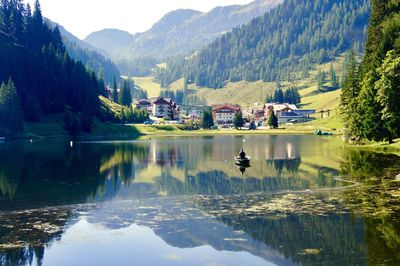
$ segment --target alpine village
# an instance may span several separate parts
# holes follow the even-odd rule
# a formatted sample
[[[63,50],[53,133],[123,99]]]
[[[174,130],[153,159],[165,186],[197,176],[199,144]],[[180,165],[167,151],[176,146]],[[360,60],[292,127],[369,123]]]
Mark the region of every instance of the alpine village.
[[[175,265],[400,265],[400,0],[194,0],[100,1],[0,0],[0,265],[10,266]]]

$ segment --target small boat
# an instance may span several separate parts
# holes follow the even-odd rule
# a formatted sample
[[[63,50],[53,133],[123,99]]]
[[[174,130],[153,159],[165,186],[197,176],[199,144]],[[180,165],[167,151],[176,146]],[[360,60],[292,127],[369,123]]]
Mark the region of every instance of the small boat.
[[[314,133],[314,135],[321,136],[331,136],[334,134],[331,132],[324,132],[321,130],[316,130]]]
[[[248,156],[246,154],[242,148],[241,151],[238,156],[234,157],[235,160],[237,165],[242,166],[249,166],[250,162],[250,159],[252,159]]]
[[[247,156],[244,158],[239,157],[241,156],[237,156],[234,158],[236,162],[237,163],[235,164],[242,165],[246,166],[250,164],[250,159],[252,159],[248,156]]]

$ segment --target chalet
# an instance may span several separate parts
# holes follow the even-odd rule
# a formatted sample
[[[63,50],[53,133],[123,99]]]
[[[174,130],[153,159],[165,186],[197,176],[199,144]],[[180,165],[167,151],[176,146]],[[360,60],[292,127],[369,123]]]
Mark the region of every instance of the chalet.
[[[210,106],[202,105],[182,105],[181,108],[181,113],[191,118],[195,118],[200,119],[200,118],[202,114],[205,110],[211,110],[211,108]]]
[[[265,116],[265,110],[263,109],[259,110],[255,110],[253,114],[254,118],[255,121],[259,121],[264,120]]]
[[[158,118],[167,118],[167,117],[174,121],[175,118],[179,118],[180,109],[173,100],[169,98],[165,98],[157,97],[159,98],[154,98],[150,100],[150,101],[152,105],[152,115]]]
[[[266,111],[265,114],[267,120],[273,111],[276,115],[278,118],[279,124],[294,123],[299,123],[311,121],[312,119],[309,115],[315,114],[315,110],[299,110],[296,105],[292,104],[282,104],[268,103],[264,106]]]
[[[235,114],[241,111],[241,107],[239,105],[225,104],[222,104],[218,105],[213,105],[212,108],[212,112],[214,120],[217,124],[232,124]]]
[[[144,99],[140,99],[138,100],[134,103],[138,109],[147,110],[149,114],[152,112],[152,102],[150,100]]]

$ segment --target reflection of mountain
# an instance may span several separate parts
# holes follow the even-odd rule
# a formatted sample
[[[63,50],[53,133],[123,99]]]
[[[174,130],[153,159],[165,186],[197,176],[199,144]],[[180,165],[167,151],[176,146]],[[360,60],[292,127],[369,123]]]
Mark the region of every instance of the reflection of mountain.
[[[42,261],[46,247],[50,247],[52,243],[60,239],[64,231],[64,227],[71,216],[70,209],[59,209],[35,210],[22,212],[0,213],[0,265],[31,265],[34,261],[38,266],[42,265]]]
[[[294,265],[291,261],[282,256],[279,252],[260,242],[240,231],[235,231],[232,227],[227,226],[213,218],[205,215],[202,211],[196,208],[191,202],[190,198],[168,198],[164,199],[147,199],[143,201],[115,202],[111,202],[104,205],[89,216],[88,221],[94,224],[100,224],[110,229],[116,229],[125,228],[134,223],[138,225],[149,227],[170,246],[177,247],[182,249],[191,248],[208,245],[219,251],[230,251],[234,252],[245,251],[271,262],[281,265]]]
[[[95,147],[88,145],[81,145],[72,149],[67,145],[63,143],[52,143],[51,145],[15,143],[4,145],[0,151],[0,210],[9,210],[33,208],[86,202],[90,198],[94,197],[98,189],[104,182],[104,177],[100,177],[99,170],[101,156],[105,156],[109,152],[113,151],[102,150],[101,155],[96,151]]]
[[[222,194],[269,192],[285,190],[294,190],[313,189],[338,186],[338,183],[333,178],[338,172],[335,164],[323,161],[321,166],[314,158],[315,154],[319,154],[321,149],[326,149],[326,143],[321,143],[313,150],[309,144],[314,141],[311,137],[278,136],[262,136],[258,137],[247,137],[244,143],[242,137],[221,137],[169,139],[123,143],[75,144],[72,148],[65,143],[53,143],[44,147],[43,143],[7,144],[0,147],[0,209],[30,208],[66,204],[83,203],[114,198],[145,198],[163,195]],[[243,176],[235,164],[233,157],[243,146],[252,158],[252,167],[247,169]]]
[[[367,263],[363,220],[358,218],[354,218],[349,215],[332,215],[327,217],[313,216],[308,215],[300,216],[293,215],[282,219],[275,220],[261,217],[250,219],[240,216],[233,216],[225,217],[221,220],[226,224],[233,227],[234,230],[241,230],[245,232],[254,239],[262,242],[281,252],[282,255],[296,263],[303,265],[327,265],[331,264],[342,265],[364,265]],[[313,250],[315,254],[307,253],[307,250]]]

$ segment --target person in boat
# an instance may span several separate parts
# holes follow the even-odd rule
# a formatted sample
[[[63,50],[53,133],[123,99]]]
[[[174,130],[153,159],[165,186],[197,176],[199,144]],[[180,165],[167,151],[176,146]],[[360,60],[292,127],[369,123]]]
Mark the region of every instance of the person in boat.
[[[240,159],[246,159],[246,154],[242,148],[241,151],[239,155],[240,157]]]

